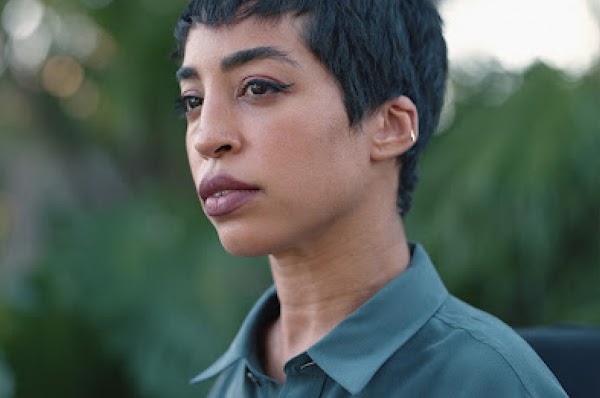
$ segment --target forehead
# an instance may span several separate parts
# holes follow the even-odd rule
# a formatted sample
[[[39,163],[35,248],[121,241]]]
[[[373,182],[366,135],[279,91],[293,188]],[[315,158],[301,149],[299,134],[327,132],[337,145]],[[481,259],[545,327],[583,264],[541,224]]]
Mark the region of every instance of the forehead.
[[[243,50],[259,47],[271,47],[288,54],[293,54],[297,57],[308,56],[312,55],[306,46],[301,34],[302,24],[299,19],[286,16],[276,20],[267,20],[250,17],[234,24],[215,27],[196,23],[190,29],[186,42],[183,60],[184,65],[191,63],[195,64],[221,60],[231,54]]]

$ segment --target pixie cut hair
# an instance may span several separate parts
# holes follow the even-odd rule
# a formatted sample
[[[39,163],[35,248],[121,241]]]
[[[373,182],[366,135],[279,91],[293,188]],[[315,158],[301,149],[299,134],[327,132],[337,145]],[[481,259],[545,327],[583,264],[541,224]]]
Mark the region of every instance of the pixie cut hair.
[[[175,57],[182,60],[190,28],[196,23],[215,27],[231,25],[250,17],[268,20],[276,20],[286,15],[305,18],[303,40],[308,48],[336,79],[341,90],[346,111],[350,124],[355,125],[389,99],[404,95],[411,99],[417,107],[419,116],[419,134],[417,143],[408,151],[399,157],[401,165],[397,206],[400,214],[405,215],[411,207],[412,194],[417,182],[417,161],[422,150],[437,127],[444,97],[447,71],[447,49],[442,33],[442,21],[431,0],[192,0],[180,16],[175,29]]]

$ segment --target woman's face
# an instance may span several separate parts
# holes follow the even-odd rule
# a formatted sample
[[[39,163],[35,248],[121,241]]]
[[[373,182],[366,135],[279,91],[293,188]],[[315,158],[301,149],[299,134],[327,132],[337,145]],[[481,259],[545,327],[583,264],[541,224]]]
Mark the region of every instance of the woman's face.
[[[189,32],[182,67],[178,73],[187,121],[186,146],[192,174],[204,210],[216,229],[224,247],[233,254],[247,256],[273,254],[310,248],[323,243],[343,239],[348,227],[367,220],[359,220],[365,201],[372,200],[369,137],[349,125],[340,90],[332,75],[314,58],[299,36],[300,22],[287,17],[276,23],[249,18],[235,25],[218,28],[195,25]]]

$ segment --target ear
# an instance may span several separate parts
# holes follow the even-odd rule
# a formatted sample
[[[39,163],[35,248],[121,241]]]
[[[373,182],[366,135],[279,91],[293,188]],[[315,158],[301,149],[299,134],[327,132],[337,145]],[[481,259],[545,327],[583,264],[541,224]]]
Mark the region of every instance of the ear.
[[[376,111],[373,119],[374,125],[372,125],[371,138],[372,143],[371,156],[371,160],[383,160],[395,158],[402,154],[416,144],[418,137],[418,111],[412,100],[405,96],[400,96],[387,101]]]

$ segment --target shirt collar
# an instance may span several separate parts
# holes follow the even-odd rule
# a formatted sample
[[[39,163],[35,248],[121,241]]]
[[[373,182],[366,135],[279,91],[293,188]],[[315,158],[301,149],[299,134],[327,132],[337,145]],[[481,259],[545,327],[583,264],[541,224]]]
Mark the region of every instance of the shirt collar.
[[[447,297],[448,293],[426,252],[420,245],[416,244],[413,248],[411,263],[407,269],[389,283],[307,351],[312,360],[330,377],[352,394],[358,394],[368,383],[383,364],[431,318]],[[251,361],[258,358],[256,350],[259,345],[256,337],[263,325],[279,311],[275,290],[272,286],[259,300],[249,314],[227,352],[211,366],[192,380],[192,384],[215,376],[241,358]],[[253,367],[259,364],[248,363]]]
[[[211,378],[219,374],[228,367],[239,360],[244,358],[248,361],[248,365],[256,371],[261,367],[258,363],[259,354],[257,351],[260,346],[259,335],[264,328],[265,324],[277,317],[279,313],[279,302],[276,296],[276,291],[273,285],[262,295],[252,308],[243,323],[239,331],[227,351],[216,361],[209,367],[191,380],[192,384],[198,383]]]

